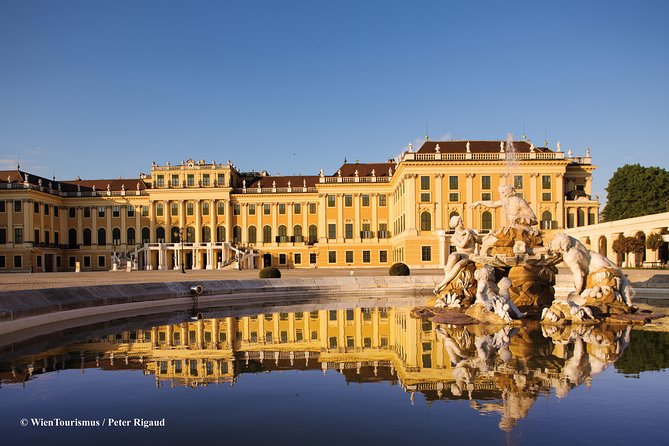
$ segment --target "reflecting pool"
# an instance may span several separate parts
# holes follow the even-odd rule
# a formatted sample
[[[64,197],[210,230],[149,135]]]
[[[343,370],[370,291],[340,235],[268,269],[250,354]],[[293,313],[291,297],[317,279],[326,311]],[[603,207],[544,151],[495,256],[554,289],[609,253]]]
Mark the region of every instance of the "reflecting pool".
[[[410,317],[413,306],[365,306],[355,302],[304,307],[263,308],[254,315],[246,311],[202,311],[201,318],[181,312],[70,329],[8,344],[0,341],[0,427],[5,445],[38,442],[107,445],[132,438],[132,443],[179,444],[192,441],[255,444],[424,444],[431,442],[482,444],[669,444],[666,409],[669,398],[669,334],[612,326],[544,328],[537,324],[516,328],[437,325]]]

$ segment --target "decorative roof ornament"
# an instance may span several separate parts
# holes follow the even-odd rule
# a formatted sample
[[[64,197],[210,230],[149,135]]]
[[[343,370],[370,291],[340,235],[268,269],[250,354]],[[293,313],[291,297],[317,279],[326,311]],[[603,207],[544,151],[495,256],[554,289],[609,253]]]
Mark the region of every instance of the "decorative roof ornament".
[[[531,142],[530,148],[530,152],[535,152],[535,145],[532,143]]]
[[[306,179],[303,179],[303,187],[306,188],[307,187],[306,183]]]
[[[341,177],[341,169],[339,169],[337,173],[338,177]]]
[[[471,142],[467,141],[466,146],[466,151],[467,153],[471,153],[470,147],[470,143]]]
[[[571,149],[569,149],[567,155],[569,156],[567,157],[572,157],[573,153]]]
[[[42,178],[38,179],[38,186],[41,187],[42,187],[42,179],[40,179]]]
[[[287,185],[289,189],[290,187],[291,189],[291,181],[288,181]]]
[[[359,173],[357,169],[356,169],[354,173],[355,177],[356,177],[360,176],[358,175]]]
[[[561,145],[560,141],[557,141],[557,152],[561,152]]]
[[[139,191],[140,189],[140,184],[138,181],[136,185],[136,190]]]
[[[500,141],[500,153],[503,153],[504,151],[504,146],[505,142],[504,141]]]
[[[409,143],[409,152],[413,152],[413,144],[411,143]]]
[[[8,175],[7,179],[7,183],[12,183],[11,179],[11,175]]]
[[[95,192],[96,192],[96,187],[94,184],[92,187],[92,191]]]
[[[273,181],[272,183],[272,187],[275,188],[276,188],[276,181]]]
[[[438,144],[436,144],[435,149],[435,153],[440,153],[440,145]]]
[[[389,167],[388,172],[388,176],[391,177],[392,177],[392,167]]]
[[[123,183],[121,189],[123,191],[125,191],[125,186]]]
[[[375,169],[372,169],[371,174],[372,178],[373,177],[377,176],[375,174]]]
[[[108,192],[111,190],[110,184],[108,182],[107,187],[108,188],[106,188]]]
[[[242,182],[242,185],[243,189],[246,189],[246,182],[245,178]]]
[[[591,157],[590,147],[587,147],[586,150],[586,157]]]
[[[58,188],[57,186],[58,192],[59,192],[63,191],[61,189],[61,183],[58,183]]]
[[[320,177],[324,177],[324,172],[322,168],[321,167],[319,175]]]

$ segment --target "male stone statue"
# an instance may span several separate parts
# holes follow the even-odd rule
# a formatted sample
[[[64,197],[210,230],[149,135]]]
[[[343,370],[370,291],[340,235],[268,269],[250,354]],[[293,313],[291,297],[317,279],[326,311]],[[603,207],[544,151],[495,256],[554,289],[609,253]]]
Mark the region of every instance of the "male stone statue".
[[[533,234],[537,233],[536,229],[531,227],[538,224],[538,221],[535,214],[524,199],[516,195],[515,188],[509,185],[503,185],[498,188],[501,197],[500,200],[494,201],[490,200],[486,201],[476,201],[469,206],[472,208],[476,208],[480,206],[487,208],[497,208],[502,207],[506,212],[507,223],[505,226],[505,230],[512,227],[521,230],[525,230]]]
[[[453,216],[449,222],[449,226],[456,230],[451,238],[451,243],[456,247],[456,251],[450,254],[447,260],[447,263],[444,268],[444,279],[434,289],[434,294],[439,294],[457,275],[469,260],[469,256],[474,253],[478,237],[475,231],[465,227],[461,217],[459,216]]]

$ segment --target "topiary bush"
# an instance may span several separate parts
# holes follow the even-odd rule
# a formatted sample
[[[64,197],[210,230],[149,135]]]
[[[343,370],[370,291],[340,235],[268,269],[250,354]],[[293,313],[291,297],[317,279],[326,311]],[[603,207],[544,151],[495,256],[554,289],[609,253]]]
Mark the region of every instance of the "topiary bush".
[[[275,267],[266,267],[262,269],[261,269],[259,273],[259,278],[281,278],[281,273],[279,269]]]
[[[399,262],[398,263],[394,263],[389,269],[389,275],[392,276],[409,276],[410,274],[410,269],[406,264]]]

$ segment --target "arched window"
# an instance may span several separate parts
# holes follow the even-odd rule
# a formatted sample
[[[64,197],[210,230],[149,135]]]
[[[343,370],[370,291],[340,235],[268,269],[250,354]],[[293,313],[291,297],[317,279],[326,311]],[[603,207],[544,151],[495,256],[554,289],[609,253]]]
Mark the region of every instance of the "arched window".
[[[454,217],[459,216],[459,213],[456,211],[452,211],[449,216],[449,221],[450,219],[450,218]]]
[[[141,230],[141,238],[142,243],[150,243],[150,231],[149,227],[143,227]]]
[[[211,242],[211,228],[208,226],[203,226],[202,229],[201,239],[202,243],[207,243]]]
[[[257,241],[257,230],[255,226],[250,226],[248,229],[248,243],[256,243]]]
[[[484,211],[481,216],[481,226],[483,230],[491,230],[492,228],[492,215],[489,211]]]
[[[221,242],[225,242],[226,235],[226,231],[224,226],[219,226],[217,227],[216,238],[216,242],[221,243]]]
[[[121,236],[121,232],[119,228],[113,228],[112,233],[112,244],[115,245],[120,245],[121,239],[120,241]]]
[[[308,240],[310,244],[316,243],[318,240],[318,235],[317,226],[315,225],[310,225],[308,229],[308,234],[309,240]]]
[[[585,226],[585,211],[582,209],[578,209],[577,214],[577,227]]]
[[[266,224],[263,228],[263,242],[265,243],[269,243],[272,241],[271,238],[272,229],[271,226],[267,225]]]
[[[547,210],[542,213],[541,221],[541,228],[544,229],[552,229],[552,214],[551,212]]]
[[[194,227],[187,227],[186,232],[186,242],[189,243],[194,243],[195,241],[195,231]]]
[[[295,225],[293,229],[294,241],[297,242],[303,242],[302,229],[301,225]]]
[[[99,230],[98,228],[97,238],[98,236],[97,243],[98,245],[102,246],[106,245],[106,231],[104,228],[100,228]]]
[[[161,227],[158,227],[156,230],[156,241],[159,243],[163,243],[166,241],[165,234],[165,228]]]
[[[92,233],[91,229],[87,228],[86,227],[83,231],[83,242],[84,246],[91,246],[92,244]]]
[[[241,243],[242,234],[242,230],[240,226],[234,226],[233,229],[232,237],[233,239],[233,243],[237,243],[235,244]]]
[[[431,214],[426,211],[421,213],[420,220],[420,225],[421,231],[431,231]]]
[[[77,246],[77,233],[76,229],[72,228],[68,230],[68,244],[70,248],[76,248]]]
[[[281,242],[286,242],[288,241],[287,236],[287,227],[284,225],[280,225],[278,228],[278,241]]]
[[[170,237],[171,243],[179,243],[180,241],[180,231],[178,227],[175,226],[171,228],[170,233]]]
[[[128,228],[127,229],[127,237],[126,237],[128,246],[129,245],[134,245],[135,243],[135,229],[132,227]]]

